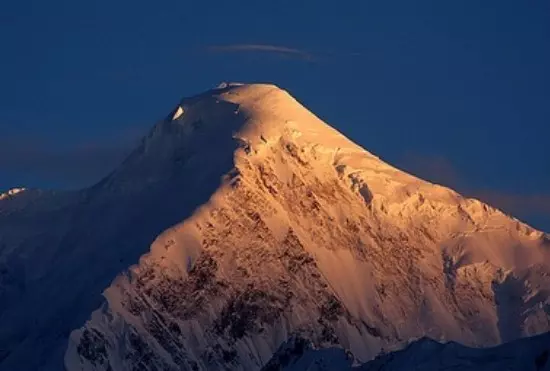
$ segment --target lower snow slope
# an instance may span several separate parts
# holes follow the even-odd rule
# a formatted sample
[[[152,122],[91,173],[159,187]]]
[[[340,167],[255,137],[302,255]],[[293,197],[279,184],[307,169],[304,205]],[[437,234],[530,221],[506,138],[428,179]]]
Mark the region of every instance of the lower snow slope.
[[[119,276],[105,292],[106,301],[84,326],[71,334],[64,362],[69,370],[260,369],[291,334],[299,333],[321,346],[337,344],[351,350],[362,362],[371,359],[382,349],[397,349],[411,339],[422,336],[457,341],[473,346],[487,346],[550,330],[550,243],[547,236],[485,204],[401,172],[356,145],[314,116],[285,92],[271,85],[230,86],[184,101],[165,122],[157,126],[139,151],[109,179],[110,189],[123,188],[141,196],[144,183],[132,181],[138,176],[161,188],[169,178],[172,192],[159,196],[159,202],[166,205],[163,198],[188,192],[187,183],[198,183],[207,173],[224,174],[222,183],[192,216],[165,230],[152,244],[150,253],[141,258],[139,264]],[[138,223],[127,231],[126,237],[144,226]],[[172,202],[172,211],[185,206],[183,202]],[[168,164],[172,177],[165,176]],[[150,221],[161,214],[149,214]]]
[[[70,332],[84,323],[92,311],[102,304],[102,292],[118,274],[137,262],[140,256],[149,251],[150,244],[163,230],[189,217],[196,207],[206,202],[219,186],[221,177],[233,168],[233,152],[236,146],[232,133],[241,122],[240,116],[234,114],[235,105],[220,101],[212,117],[224,116],[224,126],[204,131],[191,125],[183,126],[169,120],[160,122],[118,169],[93,187],[76,192],[55,192],[31,190],[8,194],[0,199],[0,371],[39,370],[59,370],[63,368],[63,358]]]
[[[504,370],[513,371],[550,371],[550,332],[536,337],[521,339],[492,348],[469,348],[453,342],[441,343],[425,338],[415,341],[408,345],[402,350],[379,355],[373,360],[360,365],[355,360],[353,354],[341,348],[329,348],[319,349],[306,339],[295,337],[291,338],[280,347],[269,362],[263,367],[262,371],[400,371],[414,370],[419,371],[500,371]]]

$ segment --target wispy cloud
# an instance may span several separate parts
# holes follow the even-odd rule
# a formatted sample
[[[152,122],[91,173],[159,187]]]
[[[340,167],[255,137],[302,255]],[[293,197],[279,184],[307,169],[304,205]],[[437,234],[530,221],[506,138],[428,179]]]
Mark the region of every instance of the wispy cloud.
[[[473,196],[490,204],[497,206],[503,210],[522,215],[533,214],[550,216],[550,194],[543,194],[539,193],[535,194],[514,194],[491,190],[479,190],[474,192]]]
[[[462,187],[464,178],[450,161],[445,157],[438,155],[424,155],[409,153],[399,162],[399,165],[403,166],[407,171],[421,178],[427,179],[432,182],[452,187]]]
[[[453,188],[468,197],[476,198],[496,207],[512,215],[521,217],[538,216],[550,217],[550,192],[522,193],[515,193],[497,189],[489,189],[486,187],[481,187],[470,184],[468,178],[457,169],[451,161],[444,157],[437,155],[427,155],[409,154],[400,161],[400,166],[405,170],[413,174],[429,181]]]
[[[273,54],[294,57],[296,58],[310,61],[315,60],[315,56],[311,53],[303,50],[282,46],[263,44],[232,44],[228,45],[207,46],[206,50],[213,53],[227,53],[250,52],[268,53]]]
[[[43,184],[57,184],[64,187],[75,188],[90,185],[98,181],[105,175],[116,167],[137,144],[141,135],[139,130],[121,133],[111,133],[110,139],[90,141],[61,146],[57,143],[40,138],[6,137],[0,138],[0,178],[4,182],[9,179],[13,182],[10,186],[16,186],[39,187]],[[41,184],[31,184],[37,181]],[[3,182],[0,186],[6,186]]]

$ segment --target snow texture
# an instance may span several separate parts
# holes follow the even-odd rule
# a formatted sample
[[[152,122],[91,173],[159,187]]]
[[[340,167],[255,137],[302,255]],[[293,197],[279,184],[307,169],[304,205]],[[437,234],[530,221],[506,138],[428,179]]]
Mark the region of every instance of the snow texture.
[[[392,167],[354,143],[316,117],[282,89],[272,85],[222,84],[216,89],[182,100],[164,121],[159,122],[119,168],[92,188],[66,193],[31,190],[0,199],[0,370],[59,370],[63,363],[68,370],[260,370],[287,339],[299,336],[331,353],[334,346],[346,348],[362,363],[374,358],[382,349],[389,351],[403,348],[410,338],[424,337],[456,341],[474,347],[489,346],[550,330],[550,243],[547,236],[477,200],[465,198],[450,189],[423,181]]]

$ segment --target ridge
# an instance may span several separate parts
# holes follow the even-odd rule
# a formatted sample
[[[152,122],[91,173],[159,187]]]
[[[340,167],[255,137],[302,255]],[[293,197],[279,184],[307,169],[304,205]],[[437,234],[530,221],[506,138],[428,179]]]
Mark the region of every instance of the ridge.
[[[153,169],[176,163],[165,175],[170,183],[183,184],[215,168],[220,180],[194,212],[162,232],[136,264],[118,276],[104,292],[106,303],[81,327],[72,333],[64,360],[69,370],[132,369],[140,364],[132,359],[145,352],[151,369],[224,369],[229,363],[233,369],[254,370],[265,364],[280,344],[298,332],[317,346],[339,345],[349,349],[363,361],[370,359],[382,348],[397,348],[412,337],[445,338],[475,346],[492,345],[550,328],[543,312],[547,298],[538,288],[549,287],[550,252],[542,245],[539,232],[477,200],[465,198],[452,190],[418,179],[380,160],[319,119],[283,90],[271,85],[226,86],[181,101],[169,118],[160,124],[146,141],[144,162],[135,157],[138,170],[160,150],[170,154]],[[512,297],[526,298],[509,305]]]
[[[283,342],[296,333],[307,336],[316,347],[339,345],[348,348],[362,360],[370,359],[382,348],[396,348],[412,337],[427,336],[450,339],[472,345],[491,345],[550,329],[546,314],[550,285],[550,252],[541,233],[485,204],[403,172],[371,154],[319,119],[284,90],[270,84],[227,84],[198,95],[181,99],[115,171],[91,188],[66,196],[37,192],[32,201],[10,206],[0,214],[0,267],[0,291],[0,341],[4,346],[0,370],[60,369],[63,356],[68,370],[130,370],[146,366],[150,369],[223,369],[229,362],[234,369],[260,369]]]

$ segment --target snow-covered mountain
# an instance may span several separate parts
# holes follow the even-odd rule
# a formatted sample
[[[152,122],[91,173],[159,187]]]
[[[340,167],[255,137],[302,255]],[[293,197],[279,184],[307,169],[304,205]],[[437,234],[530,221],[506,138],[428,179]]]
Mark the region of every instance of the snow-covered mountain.
[[[319,347],[340,346],[350,350],[360,362],[369,361],[382,350],[401,349],[411,338],[426,337],[456,341],[472,346],[488,346],[550,330],[550,237],[489,206],[400,171],[372,155],[317,118],[284,91],[272,85],[246,85],[230,84],[182,101],[167,118],[158,124],[119,168],[92,188],[68,193],[29,190],[0,197],[0,370],[60,369],[63,361],[68,370],[261,369],[286,339],[298,333]]]
[[[542,335],[521,339],[491,348],[470,348],[454,342],[440,343],[428,338],[422,338],[411,343],[402,350],[381,354],[371,361],[358,365],[352,353],[341,348],[317,348],[308,339],[293,337],[280,346],[269,362],[263,367],[262,371],[406,371],[414,370],[419,371],[500,371],[504,370],[513,371],[550,371],[550,332]]]

